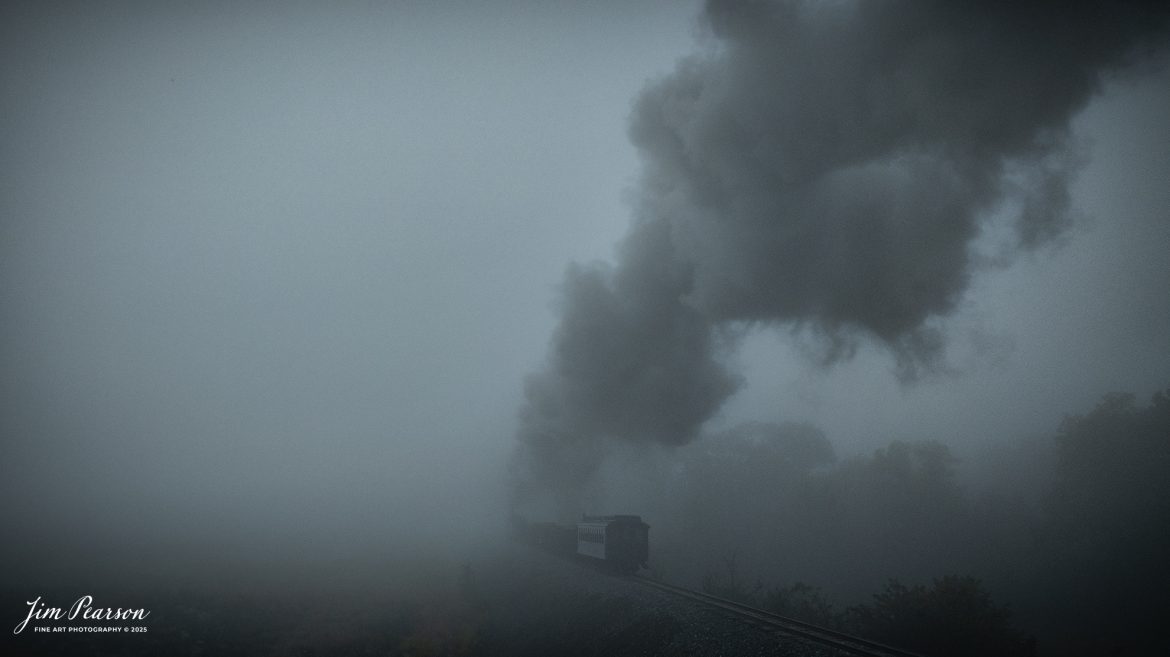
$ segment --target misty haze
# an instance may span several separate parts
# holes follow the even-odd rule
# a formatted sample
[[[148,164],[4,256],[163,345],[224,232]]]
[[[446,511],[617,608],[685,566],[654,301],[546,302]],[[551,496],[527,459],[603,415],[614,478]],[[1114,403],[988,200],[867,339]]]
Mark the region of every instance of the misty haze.
[[[562,2],[6,3],[0,14],[0,611],[4,654],[215,655],[893,655],[1161,655],[1168,651],[1170,518],[1170,7],[1163,3],[756,1],[578,3]]]

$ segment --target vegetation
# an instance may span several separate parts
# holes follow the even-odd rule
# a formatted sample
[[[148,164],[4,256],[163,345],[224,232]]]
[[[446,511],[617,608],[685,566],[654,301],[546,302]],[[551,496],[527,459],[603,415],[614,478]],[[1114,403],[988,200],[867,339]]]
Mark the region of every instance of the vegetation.
[[[1008,608],[996,605],[976,578],[948,576],[935,580],[930,588],[920,585],[908,587],[892,579],[882,592],[874,595],[872,603],[851,607],[846,614],[846,626],[853,633],[896,646],[930,655],[947,655],[957,657],[1029,656],[1035,654],[1035,641],[1012,627]]]
[[[975,577],[948,576],[935,580],[930,588],[922,585],[908,586],[891,579],[882,591],[873,595],[871,602],[839,610],[818,588],[802,582],[767,589],[759,582],[748,588],[737,575],[734,556],[724,561],[724,571],[705,576],[703,587],[705,592],[823,627],[839,630],[926,655],[943,655],[957,657],[1030,657],[1036,654],[1035,639],[1014,628],[1010,610],[993,602],[990,595]]]
[[[704,541],[675,540],[661,550],[668,561],[708,564],[702,587],[710,592],[823,625],[843,627],[929,654],[1030,654],[1089,655],[1125,652],[1157,655],[1170,647],[1158,631],[1166,616],[1165,590],[1170,590],[1170,569],[1165,568],[1170,536],[1170,391],[1157,393],[1144,408],[1130,395],[1108,395],[1089,413],[1067,418],[1044,448],[1011,453],[1040,455],[1032,462],[1013,464],[1032,475],[1027,488],[1004,481],[985,482],[988,493],[974,493],[958,483],[959,462],[943,443],[895,441],[869,455],[839,460],[821,432],[804,425],[749,425],[689,448],[675,485],[677,517],[659,518],[659,525],[682,524],[681,537],[702,536]],[[1012,618],[1040,638],[1035,646],[1009,622]],[[840,612],[830,600],[862,600],[869,600]],[[802,583],[769,588],[762,582],[815,582],[821,589]],[[1011,602],[1014,615],[992,599]],[[686,568],[668,564],[671,573]]]
[[[784,616],[828,628],[840,628],[845,625],[842,615],[818,588],[802,582],[797,582],[786,587],[774,587],[765,592],[762,598],[762,608]]]

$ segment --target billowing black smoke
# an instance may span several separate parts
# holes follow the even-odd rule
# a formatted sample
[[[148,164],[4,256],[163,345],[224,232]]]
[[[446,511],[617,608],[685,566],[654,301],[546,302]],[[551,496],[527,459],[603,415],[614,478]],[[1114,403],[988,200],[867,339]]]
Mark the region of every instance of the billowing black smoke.
[[[1157,45],[1168,21],[1165,2],[741,2],[711,0],[702,17],[711,40],[706,51],[681,61],[674,73],[648,87],[636,104],[630,132],[644,159],[644,174],[635,218],[614,267],[570,268],[564,288],[564,313],[544,369],[528,379],[516,467],[521,486],[572,490],[590,477],[610,440],[671,444],[687,443],[736,388],[736,377],[720,363],[719,353],[730,346],[726,327],[738,322],[766,323],[823,336],[829,359],[848,354],[861,339],[889,349],[904,380],[937,365],[945,342],[937,321],[952,312],[981,262],[971,246],[992,225],[1009,225],[1006,253],[1043,245],[1067,225],[1068,183],[1077,162],[1068,123],[1098,89],[1102,73],[1126,65]]]

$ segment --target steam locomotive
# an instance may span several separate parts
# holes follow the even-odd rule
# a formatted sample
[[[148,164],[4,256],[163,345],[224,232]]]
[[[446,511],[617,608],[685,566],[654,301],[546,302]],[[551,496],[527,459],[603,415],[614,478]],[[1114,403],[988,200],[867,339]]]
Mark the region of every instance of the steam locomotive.
[[[574,528],[550,523],[527,523],[523,521],[514,521],[517,532],[521,539],[546,551],[562,556],[572,556],[598,564],[622,573],[633,573],[648,564],[648,526],[638,515],[620,515],[598,516],[584,515]]]

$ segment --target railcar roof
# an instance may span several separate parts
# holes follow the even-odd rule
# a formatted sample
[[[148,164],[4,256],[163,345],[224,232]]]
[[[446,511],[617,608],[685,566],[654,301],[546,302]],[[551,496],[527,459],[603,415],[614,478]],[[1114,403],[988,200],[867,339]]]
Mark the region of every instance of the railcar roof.
[[[644,524],[639,515],[617,515],[597,516],[583,515],[581,520],[578,525],[594,524],[599,525],[607,525],[613,523],[623,523]]]

